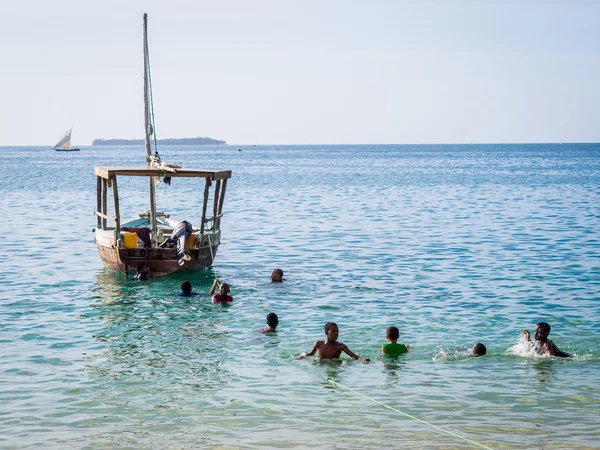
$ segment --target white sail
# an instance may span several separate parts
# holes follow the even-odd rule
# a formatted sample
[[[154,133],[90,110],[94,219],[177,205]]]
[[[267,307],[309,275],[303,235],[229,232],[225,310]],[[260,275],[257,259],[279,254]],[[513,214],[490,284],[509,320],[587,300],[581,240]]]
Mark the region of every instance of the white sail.
[[[71,133],[72,129],[73,128],[69,129],[53,147],[55,149],[57,148],[72,149],[71,140]]]

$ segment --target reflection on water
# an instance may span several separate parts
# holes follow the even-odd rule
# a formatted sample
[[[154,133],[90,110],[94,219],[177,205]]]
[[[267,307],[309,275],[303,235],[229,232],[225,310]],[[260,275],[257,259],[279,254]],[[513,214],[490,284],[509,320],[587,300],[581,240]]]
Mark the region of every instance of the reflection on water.
[[[554,362],[547,358],[541,358],[534,361],[533,367],[536,371],[538,375],[538,380],[541,382],[549,382],[554,372],[553,367]]]
[[[100,303],[109,304],[118,302],[126,298],[128,290],[125,282],[127,277],[117,272],[113,272],[106,269],[103,269],[98,271],[94,278],[95,284],[91,290],[90,299],[91,303]]]
[[[398,372],[404,368],[406,363],[402,355],[398,357],[386,357],[382,358],[382,364],[386,371],[385,373],[392,379],[398,378]]]
[[[346,363],[341,360],[321,360],[317,363],[320,367],[322,372],[324,369],[323,377],[326,382],[330,379],[336,382],[343,383],[344,381],[343,375],[344,367]],[[330,387],[331,385],[329,382],[328,384]]]
[[[137,397],[140,385],[152,385],[152,394],[158,404],[167,405],[193,394],[196,398],[210,395],[227,383],[231,375],[222,362],[221,349],[226,347],[229,340],[228,332],[219,329],[221,318],[217,310],[207,300],[209,296],[182,297],[172,288],[173,282],[165,284],[156,279],[145,282],[124,281],[121,275],[102,270],[96,277],[97,287],[92,290],[91,307],[97,320],[102,322],[101,330],[94,335],[97,341],[106,345],[107,349],[89,360],[88,369],[101,382],[110,382],[110,388],[101,393],[110,404],[111,399]]]

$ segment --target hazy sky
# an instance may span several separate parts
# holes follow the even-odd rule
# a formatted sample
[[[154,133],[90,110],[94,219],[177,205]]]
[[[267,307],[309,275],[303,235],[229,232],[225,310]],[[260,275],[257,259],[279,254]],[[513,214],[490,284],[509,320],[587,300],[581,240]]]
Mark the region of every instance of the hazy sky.
[[[94,138],[143,138],[143,87],[142,14],[149,13],[149,40],[158,138],[206,136],[237,144],[325,144],[533,142],[600,142],[600,1],[554,0],[491,1],[345,0],[134,1],[0,0],[0,145],[51,145],[72,125],[74,144],[89,145]]]

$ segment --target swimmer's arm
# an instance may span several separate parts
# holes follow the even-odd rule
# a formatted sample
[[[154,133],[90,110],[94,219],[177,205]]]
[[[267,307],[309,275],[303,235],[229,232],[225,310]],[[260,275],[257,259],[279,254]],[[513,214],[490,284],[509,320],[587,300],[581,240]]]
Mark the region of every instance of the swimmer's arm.
[[[209,292],[209,294],[214,294],[215,290],[216,291],[218,284],[219,286],[220,280],[217,278],[216,277],[211,288]]]
[[[386,354],[385,347],[386,346],[382,346],[381,349],[381,354],[384,355]]]
[[[410,351],[412,346],[411,344],[406,344],[408,345],[405,345],[408,351]]]
[[[358,355],[354,353],[344,344],[340,344],[341,346],[341,350],[343,351],[349,356],[355,359],[355,360],[359,360],[365,362],[369,362],[371,361],[367,358],[362,358]],[[383,352],[383,347],[382,350]]]
[[[313,346],[313,347],[310,352],[304,352],[298,357],[295,359],[302,359],[309,356],[313,356],[317,351],[320,343],[320,341],[317,341]]]
[[[557,356],[561,353],[556,344],[547,342],[546,344],[547,346],[547,353],[553,356]]]

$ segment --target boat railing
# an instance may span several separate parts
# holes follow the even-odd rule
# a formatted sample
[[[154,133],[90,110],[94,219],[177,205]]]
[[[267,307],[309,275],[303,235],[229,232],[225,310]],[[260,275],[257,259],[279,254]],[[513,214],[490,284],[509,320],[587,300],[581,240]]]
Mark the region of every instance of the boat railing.
[[[110,221],[116,222],[118,218],[109,216],[98,211],[94,211],[94,214],[99,217],[108,220],[112,220]]]
[[[213,233],[219,231],[220,218],[224,217],[222,213],[212,217],[207,217],[203,219],[201,229],[199,230],[201,234]]]
[[[211,226],[206,226],[202,229],[194,228],[192,232],[198,232],[202,231],[204,233],[208,232],[213,233],[216,231],[215,226],[218,220],[222,219],[223,213],[213,217],[209,217],[204,219],[204,224],[208,224],[211,223]],[[100,218],[106,219],[116,223],[118,218],[109,216],[98,211],[94,211],[94,214]],[[113,230],[117,227],[104,226],[103,228],[107,230]],[[144,216],[141,213],[140,216]]]

